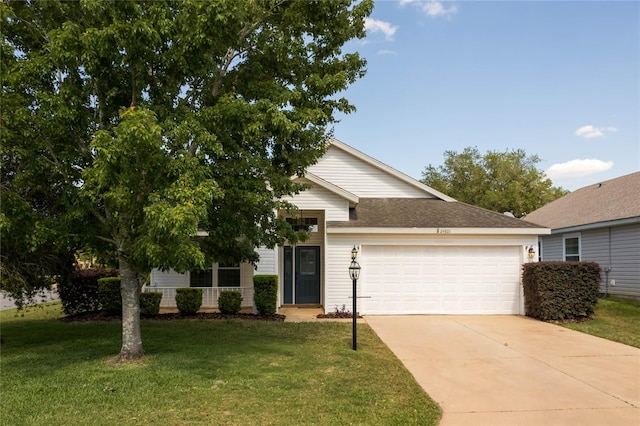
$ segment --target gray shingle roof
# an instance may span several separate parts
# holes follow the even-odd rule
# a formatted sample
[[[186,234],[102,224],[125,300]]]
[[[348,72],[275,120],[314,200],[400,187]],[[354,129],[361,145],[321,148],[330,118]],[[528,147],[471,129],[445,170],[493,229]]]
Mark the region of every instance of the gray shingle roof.
[[[412,228],[538,228],[540,227],[518,219],[460,202],[449,202],[437,199],[419,198],[361,198],[359,203],[354,209],[350,209],[350,216],[349,221],[331,221],[327,223],[327,227],[333,227]]]
[[[553,229],[557,229],[636,217],[640,217],[640,171],[624,176],[581,188],[532,212],[526,216],[525,221],[538,224]]]

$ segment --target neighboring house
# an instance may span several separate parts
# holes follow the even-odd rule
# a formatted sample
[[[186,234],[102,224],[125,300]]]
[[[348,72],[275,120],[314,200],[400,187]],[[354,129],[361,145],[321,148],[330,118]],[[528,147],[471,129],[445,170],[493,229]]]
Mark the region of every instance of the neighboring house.
[[[305,227],[311,231],[311,239],[295,246],[281,246],[273,250],[259,249],[260,260],[255,269],[249,264],[214,265],[208,271],[185,273],[153,271],[150,284],[145,291],[164,291],[163,306],[172,303],[175,287],[205,287],[205,306],[215,307],[218,292],[227,287],[243,292],[244,304],[252,305],[252,278],[254,274],[275,274],[279,276],[279,305],[323,305],[325,312],[352,306],[352,284],[348,271],[353,246],[359,251],[357,260],[362,267],[358,286],[358,311],[363,314],[523,314],[521,265],[530,260],[527,249],[537,245],[538,235],[549,234],[550,230],[517,219],[459,202],[336,140],[330,140],[327,152],[304,176],[296,178],[311,188],[289,199],[299,208],[299,217],[290,220],[294,227]]]
[[[540,237],[540,248],[541,260],[592,261],[598,263],[602,269],[601,292],[605,294],[640,298],[640,171],[617,178],[581,188],[527,215],[525,221],[552,228],[551,235]]]

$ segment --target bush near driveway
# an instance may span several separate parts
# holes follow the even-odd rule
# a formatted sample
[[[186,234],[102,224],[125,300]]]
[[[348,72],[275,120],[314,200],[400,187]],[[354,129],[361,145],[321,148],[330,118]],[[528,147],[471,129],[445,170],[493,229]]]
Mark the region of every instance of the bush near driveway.
[[[588,318],[593,314],[598,299],[600,280],[600,266],[594,262],[537,262],[523,264],[523,280],[526,315],[541,320],[546,321]]]

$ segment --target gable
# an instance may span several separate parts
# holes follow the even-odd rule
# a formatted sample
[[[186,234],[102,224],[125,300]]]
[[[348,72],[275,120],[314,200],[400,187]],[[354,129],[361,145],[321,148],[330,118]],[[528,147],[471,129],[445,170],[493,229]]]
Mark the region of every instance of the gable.
[[[368,198],[438,198],[448,201],[452,201],[452,199],[362,153],[337,141],[333,140],[329,146],[324,156],[314,165],[308,168],[309,172],[359,197]]]
[[[297,181],[310,186],[310,188],[297,194],[292,197],[286,197],[283,199],[297,206],[301,210],[325,210],[325,220],[330,221],[343,221],[348,219],[350,203],[348,199],[341,195],[304,178],[298,178]]]

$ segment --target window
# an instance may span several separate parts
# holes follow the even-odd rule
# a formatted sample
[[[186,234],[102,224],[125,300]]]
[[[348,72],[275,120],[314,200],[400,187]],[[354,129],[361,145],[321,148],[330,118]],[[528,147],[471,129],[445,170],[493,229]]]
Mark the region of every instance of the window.
[[[190,287],[212,287],[213,283],[212,281],[213,273],[212,268],[204,270],[196,270],[190,271],[190,284],[189,282]]]
[[[318,232],[318,218],[287,218],[286,220],[292,227],[296,231],[301,231]]]
[[[217,284],[218,287],[240,287],[240,264],[236,263],[219,263],[217,270],[218,277]]]
[[[563,237],[564,243],[564,257],[565,261],[580,261],[580,234],[570,234]]]

